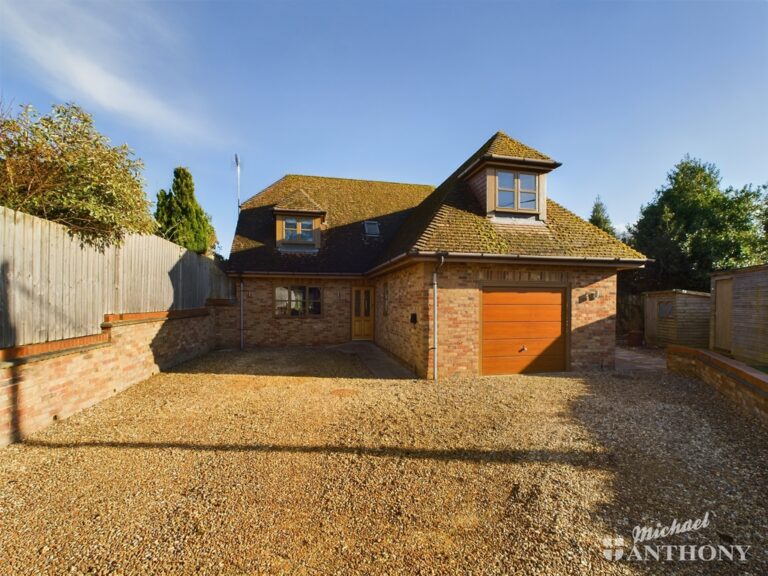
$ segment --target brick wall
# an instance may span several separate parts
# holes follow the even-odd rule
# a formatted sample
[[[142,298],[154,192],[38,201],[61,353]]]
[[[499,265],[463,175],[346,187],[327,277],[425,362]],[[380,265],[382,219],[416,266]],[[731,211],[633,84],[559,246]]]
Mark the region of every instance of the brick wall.
[[[570,336],[571,370],[588,370],[613,368],[615,352],[616,292],[616,276],[614,271],[603,269],[576,268],[568,273],[569,279],[571,315]],[[593,294],[596,299],[590,299]]]
[[[240,347],[240,332],[239,328],[240,324],[239,316],[240,312],[239,304],[236,300],[231,303],[219,303],[209,306],[211,317],[212,330],[211,337],[211,348],[216,350],[225,349],[235,349]]]
[[[445,264],[440,272],[438,284],[439,330],[439,376],[444,377],[463,374],[474,375],[480,373],[480,301],[482,285],[518,287],[531,286],[566,286],[570,295],[570,334],[571,370],[588,370],[614,367],[616,292],[616,273],[609,269],[544,266],[457,264]],[[432,308],[431,286],[427,291],[430,333],[428,337],[431,344]],[[431,351],[427,359],[426,377],[432,377]],[[429,283],[432,268],[428,264],[424,271]]]
[[[351,288],[355,282],[347,280],[339,280],[289,278],[245,279],[244,284],[244,311],[245,347],[270,346],[313,346],[337,344],[349,341],[351,336]],[[274,295],[276,286],[318,286],[322,288],[322,314],[317,317],[276,317]],[[235,343],[228,347],[239,346],[239,308],[236,306],[216,316],[217,342],[226,344],[232,342],[232,326],[235,327]],[[238,281],[236,299],[239,303],[240,286]]]
[[[667,366],[672,371],[697,378],[712,386],[742,410],[756,415],[768,424],[768,374],[763,373],[741,362],[726,357],[711,351],[701,350],[679,346],[668,346],[667,351]]]
[[[378,345],[392,353],[413,369],[418,376],[425,377],[427,373],[427,364],[429,341],[429,318],[427,300],[429,293],[429,276],[423,263],[418,263],[377,278],[374,285],[376,292],[375,327],[375,340]],[[411,314],[416,314],[416,323],[411,322]]]
[[[63,419],[149,377],[159,371],[208,351],[212,323],[211,316],[203,310],[200,314],[186,318],[118,321],[111,324],[108,342],[77,349],[46,353],[0,364],[0,446],[46,427],[56,419]]]

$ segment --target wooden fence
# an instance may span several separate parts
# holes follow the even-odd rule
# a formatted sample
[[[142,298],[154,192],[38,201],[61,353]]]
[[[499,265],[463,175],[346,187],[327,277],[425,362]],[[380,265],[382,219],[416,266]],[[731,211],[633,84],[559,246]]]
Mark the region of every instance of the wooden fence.
[[[78,239],[69,235],[64,226],[5,208],[0,208],[0,348],[37,343],[98,333],[105,314],[114,313],[147,312],[202,307],[207,298],[231,298],[231,281],[210,258],[198,255],[159,237],[134,235],[127,237],[122,246],[106,248],[103,252],[81,244]]]

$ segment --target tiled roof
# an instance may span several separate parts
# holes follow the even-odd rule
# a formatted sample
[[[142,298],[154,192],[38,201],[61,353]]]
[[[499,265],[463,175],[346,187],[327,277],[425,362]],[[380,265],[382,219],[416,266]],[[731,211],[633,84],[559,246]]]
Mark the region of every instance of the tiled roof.
[[[548,198],[546,223],[528,223],[518,222],[506,224],[494,223],[483,214],[477,201],[468,189],[460,184],[445,198],[430,224],[414,243],[412,248],[418,251],[433,252],[437,251],[530,256],[555,256],[636,259],[644,259],[643,255],[586,221],[582,219],[552,200]]]
[[[326,212],[307,192],[302,189],[300,189],[281,200],[276,204],[274,209],[280,211],[315,212]]]
[[[498,131],[479,151],[482,155],[489,154],[511,157],[540,160],[553,161],[550,157],[508,136],[504,132]]]
[[[645,256],[551,200],[547,204],[547,222],[535,225],[522,223],[506,224],[492,223],[486,216],[474,195],[459,177],[469,167],[493,149],[506,151],[502,154],[517,157],[535,157],[551,160],[546,156],[498,132],[468,159],[420,205],[414,209],[395,240],[384,253],[381,262],[385,262],[401,253],[410,252],[432,252],[436,251],[531,256],[556,256],[633,259],[645,259]]]
[[[526,223],[517,221],[503,224],[489,220],[474,195],[459,175],[478,160],[490,154],[555,162],[546,156],[500,132],[493,136],[435,190],[432,186],[308,176],[288,175],[247,201],[242,206],[230,259],[232,271],[306,272],[311,273],[362,273],[401,254],[417,254],[421,252],[450,252],[504,255],[642,260],[646,257],[548,198],[546,222]],[[326,211],[326,227],[322,233],[322,247],[317,255],[280,254],[275,246],[274,207],[279,209]],[[381,237],[376,238],[364,237],[362,224],[366,219],[380,222]]]
[[[310,176],[287,175],[248,200],[242,205],[229,262],[231,271],[307,272],[312,273],[363,273],[374,265],[389,242],[393,239],[409,212],[434,190],[433,186]],[[317,255],[301,254],[281,254],[276,248],[274,208],[276,208],[290,210],[325,210],[326,214],[321,247]],[[367,220],[379,221],[381,235],[377,238],[365,238],[363,224]]]

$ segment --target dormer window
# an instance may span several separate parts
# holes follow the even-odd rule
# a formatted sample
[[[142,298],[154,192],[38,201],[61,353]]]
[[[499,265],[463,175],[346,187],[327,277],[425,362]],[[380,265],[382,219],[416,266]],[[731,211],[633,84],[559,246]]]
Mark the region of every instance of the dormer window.
[[[309,252],[316,253],[320,246],[320,237],[323,218],[319,215],[295,213],[277,213],[275,222],[277,247],[280,251],[288,253],[305,253]]]
[[[496,174],[497,180],[496,208],[500,210],[506,210],[535,212],[538,208],[538,176],[535,174],[497,170]]]
[[[377,221],[364,221],[364,231],[366,236],[371,237],[379,237],[380,233],[379,222]]]
[[[284,237],[282,241],[292,243],[314,243],[314,218],[304,218],[288,216],[284,220]]]

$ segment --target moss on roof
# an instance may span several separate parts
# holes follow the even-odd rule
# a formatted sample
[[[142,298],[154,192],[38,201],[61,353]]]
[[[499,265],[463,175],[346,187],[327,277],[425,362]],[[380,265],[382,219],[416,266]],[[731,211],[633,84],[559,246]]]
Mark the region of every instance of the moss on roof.
[[[430,252],[437,251],[530,256],[643,259],[643,255],[586,221],[580,218],[551,199],[547,203],[547,222],[539,224],[520,223],[502,224],[494,223],[485,216],[470,191],[459,186],[443,202],[429,226],[413,245],[413,250]]]
[[[326,212],[307,192],[300,188],[299,190],[278,202],[275,206],[275,210],[306,212]]]
[[[487,142],[481,150],[484,154],[491,154],[519,158],[553,161],[550,157],[529,146],[510,137],[500,130]]]
[[[432,186],[311,176],[288,175],[245,202],[242,207],[231,252],[230,265],[233,271],[252,271],[326,273],[364,273],[375,266],[401,254],[438,251],[528,256],[573,257],[642,260],[643,255],[549,199],[546,223],[495,223],[488,219],[475,196],[458,176],[477,160],[491,154],[552,161],[546,156],[498,131],[435,190]],[[285,255],[277,250],[275,239],[274,207],[289,210],[326,210],[326,224],[319,253],[315,255]],[[376,238],[365,237],[362,224],[366,219],[380,222],[381,237]]]
[[[230,258],[230,268],[234,271],[275,271],[321,273],[363,273],[374,265],[411,210],[434,190],[434,186],[299,175],[287,175],[245,202],[241,208]],[[276,208],[290,210],[317,210],[318,207],[326,212],[321,248],[317,255],[281,254],[276,247],[274,209]],[[380,226],[380,237],[373,239],[364,236],[363,224],[364,220],[377,220]]]
[[[495,224],[490,221],[466,183],[458,178],[466,169],[494,149],[500,154],[518,157],[532,157],[536,153],[539,159],[552,160],[535,150],[508,137],[502,132],[497,132],[436,189],[427,199],[414,209],[394,241],[383,255],[382,262],[405,252],[429,252],[438,251],[531,256],[566,256],[604,258],[645,259],[643,255],[549,199],[547,205],[547,223],[540,225],[516,224]]]

